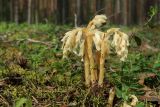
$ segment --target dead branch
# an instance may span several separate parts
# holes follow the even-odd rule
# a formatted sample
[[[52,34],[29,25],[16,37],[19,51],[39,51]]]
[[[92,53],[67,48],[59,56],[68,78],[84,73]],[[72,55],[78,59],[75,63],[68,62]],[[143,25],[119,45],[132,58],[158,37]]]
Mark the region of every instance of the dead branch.
[[[113,88],[115,87],[111,88],[109,94],[108,103],[107,107],[113,107],[113,102],[115,95],[115,88]]]
[[[33,96],[32,97],[36,104],[37,103],[38,104],[39,103],[37,99]]]
[[[52,47],[52,44],[49,42],[45,42],[37,40],[31,39],[30,38],[26,40],[29,42],[34,43],[39,43],[45,45],[49,47]]]

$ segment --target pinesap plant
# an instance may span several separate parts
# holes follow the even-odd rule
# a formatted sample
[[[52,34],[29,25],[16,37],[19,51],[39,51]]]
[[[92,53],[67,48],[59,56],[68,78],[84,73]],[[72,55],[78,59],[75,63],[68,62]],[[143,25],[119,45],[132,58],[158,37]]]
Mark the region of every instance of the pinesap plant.
[[[105,32],[100,31],[98,28],[107,23],[107,17],[104,15],[96,15],[89,23],[87,26],[88,27],[79,27],[65,33],[65,35],[62,39],[61,41],[63,42],[62,46],[63,52],[63,58],[67,58],[67,57],[71,51],[72,52],[81,57],[84,62],[85,82],[86,86],[95,86],[98,82],[98,86],[102,87],[103,86],[104,74],[105,70],[104,66],[106,57],[108,57],[110,53],[111,48],[114,48],[115,52],[120,57],[120,61],[125,61],[126,57],[127,58],[129,42],[128,37],[128,35],[123,32],[120,31],[120,28],[111,28],[109,29]]]

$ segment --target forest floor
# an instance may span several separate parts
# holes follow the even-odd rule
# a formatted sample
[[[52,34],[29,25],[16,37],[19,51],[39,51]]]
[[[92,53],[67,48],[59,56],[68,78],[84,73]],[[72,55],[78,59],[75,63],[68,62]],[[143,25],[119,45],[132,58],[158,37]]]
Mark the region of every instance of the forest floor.
[[[129,103],[131,99],[130,99],[129,95],[135,95],[138,97],[139,101],[136,107],[149,107],[150,104],[154,107],[160,105],[160,51],[159,53],[160,45],[160,27],[149,28],[147,27],[144,28],[136,26],[134,27],[114,26],[115,27],[119,27],[125,32],[133,36],[130,39],[129,55],[125,63],[121,63],[114,54],[107,58],[106,65],[105,63],[106,73],[104,87],[95,89],[86,88],[84,82],[83,64],[78,56],[74,55],[71,55],[70,59],[62,59],[61,40],[65,33],[72,28],[69,26],[62,26],[46,24],[33,25],[21,24],[20,25],[12,24],[1,23],[0,26],[0,106],[5,107],[13,106],[23,102],[28,102],[32,103],[33,107],[77,107],[81,106],[92,107],[103,107],[107,105],[107,102],[110,88],[115,86],[116,92],[116,96],[114,100],[114,106],[118,107],[125,101]],[[105,26],[103,29],[104,31],[113,26]]]

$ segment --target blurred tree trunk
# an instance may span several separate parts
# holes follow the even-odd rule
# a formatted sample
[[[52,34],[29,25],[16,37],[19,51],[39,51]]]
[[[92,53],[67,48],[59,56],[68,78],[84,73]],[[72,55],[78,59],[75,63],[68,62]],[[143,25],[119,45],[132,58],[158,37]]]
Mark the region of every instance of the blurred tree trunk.
[[[31,20],[30,24],[33,23],[35,23],[35,17],[36,13],[35,15],[36,11],[36,0],[31,0]]]
[[[41,22],[45,21],[42,19],[44,18],[43,15],[43,8],[44,10],[43,0],[39,0],[39,18]]]
[[[109,19],[109,21],[113,22],[113,16],[112,18],[113,12],[113,3],[112,2],[114,1],[110,0],[105,0],[106,8],[105,7],[105,12],[107,16]]]
[[[3,0],[0,0],[0,21],[4,20],[3,19],[3,3],[2,5]]]
[[[54,0],[54,11],[53,15],[54,13],[53,17],[54,15],[54,21],[56,25],[58,22],[57,18],[58,19],[57,11],[58,13],[57,8],[57,0]]]
[[[38,24],[39,22],[39,8],[38,1],[40,0],[35,0],[35,23]]]
[[[78,23],[74,21],[78,20],[77,19],[76,6],[76,0],[69,0],[69,7],[68,5],[69,9],[69,13],[68,11],[70,17],[69,20],[69,22],[70,20],[72,24],[75,24],[75,26],[78,26],[74,23]],[[76,16],[75,17],[75,15],[76,15]],[[75,18],[76,18],[76,19],[75,20]]]
[[[158,0],[158,11],[159,9],[158,16],[158,24],[160,24],[160,0]]]
[[[10,21],[13,21],[14,20],[13,15],[13,9],[14,11],[13,6],[13,0],[10,0]]]
[[[101,7],[101,0],[96,0],[96,11],[100,11]]]
[[[144,21],[144,1],[142,0],[137,0],[137,18],[138,24],[142,25]]]
[[[132,0],[128,0],[128,7],[127,11],[128,9],[127,13],[128,13],[127,15],[128,19],[127,17],[128,21],[128,24],[131,24],[132,22]]]
[[[120,4],[120,0],[116,0],[115,3],[115,21],[118,25],[120,22],[120,13],[121,15],[120,6],[121,8]]]
[[[90,6],[89,4],[90,8],[90,13],[93,15],[96,13],[96,0],[89,0]],[[92,16],[92,17],[93,17],[94,16]]]
[[[82,12],[81,19],[82,17],[82,22],[86,22],[88,18],[88,4],[87,0],[83,0],[82,4],[83,8],[82,7]]]
[[[20,11],[23,10],[23,2],[26,0],[19,0],[19,9]],[[12,0],[12,1],[13,1],[14,0]]]
[[[97,14],[104,14],[105,12],[105,7],[106,9],[105,5],[105,2],[107,1],[103,0],[96,0],[96,10]],[[111,4],[112,4],[112,3],[111,2]]]
[[[158,11],[157,15],[156,16],[157,24],[160,24],[160,0],[156,0],[156,3],[155,3],[157,7]]]
[[[77,0],[77,18],[78,20],[77,24],[79,25],[81,22],[81,0]]]
[[[157,6],[160,11],[160,1],[160,0],[0,0],[0,20],[3,21],[14,21],[15,23],[28,22],[28,24],[32,23],[45,22],[51,21],[57,23],[65,24],[69,22],[70,23],[76,22],[75,19],[78,21],[78,24],[85,23],[90,19],[94,17],[95,14],[106,14],[110,21],[114,23],[127,25],[132,24],[143,24],[145,20],[149,17],[148,13],[150,6]],[[153,19],[157,22],[155,23],[160,23],[160,12]]]
[[[33,0],[28,0],[28,16],[27,20],[28,24],[31,24],[31,13],[32,5],[31,7],[32,1]]]
[[[19,5],[18,7],[19,3],[19,0],[14,0],[14,20],[17,25],[19,22]]]
[[[62,24],[65,24],[66,22],[66,3],[67,1],[66,0],[62,0]]]
[[[122,19],[123,25],[127,25],[127,0],[122,0]]]

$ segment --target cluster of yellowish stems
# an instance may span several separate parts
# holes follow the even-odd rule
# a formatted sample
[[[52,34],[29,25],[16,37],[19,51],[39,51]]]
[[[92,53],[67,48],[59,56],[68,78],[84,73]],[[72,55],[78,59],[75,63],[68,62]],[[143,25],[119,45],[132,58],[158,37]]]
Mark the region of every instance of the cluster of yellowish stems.
[[[83,36],[85,40],[84,47],[85,45],[84,56],[84,60],[85,76],[85,82],[86,86],[90,86],[90,85],[94,86],[98,81],[98,85],[100,86],[103,86],[104,74],[105,70],[104,66],[106,55],[107,55],[109,51],[107,50],[99,50],[101,51],[94,50],[96,52],[93,52],[93,43],[93,39],[92,39],[94,34],[90,29],[90,24],[86,27],[88,28],[83,29],[83,34],[84,34]],[[102,42],[102,46],[101,47],[105,46]]]
[[[114,28],[107,30],[107,32],[106,33],[98,31],[99,30],[95,29],[101,26],[105,23],[106,23],[107,17],[104,15],[96,15],[89,23],[87,27],[83,28],[77,28],[73,30],[66,33],[62,40],[63,42],[63,47],[62,45],[63,51],[63,55],[64,57],[68,55],[66,54],[70,51],[76,52],[75,50],[78,46],[80,47],[80,51],[79,55],[84,58],[85,79],[85,82],[86,86],[95,86],[95,84],[98,84],[98,86],[103,86],[104,74],[105,70],[104,66],[105,62],[105,58],[108,56],[109,52],[109,37],[114,34],[114,38],[112,41],[115,47],[116,53],[120,56],[123,61],[126,57],[128,53],[127,47],[129,43],[128,42],[128,36],[124,33],[119,31],[119,28]],[[94,48],[95,46],[95,50]]]

